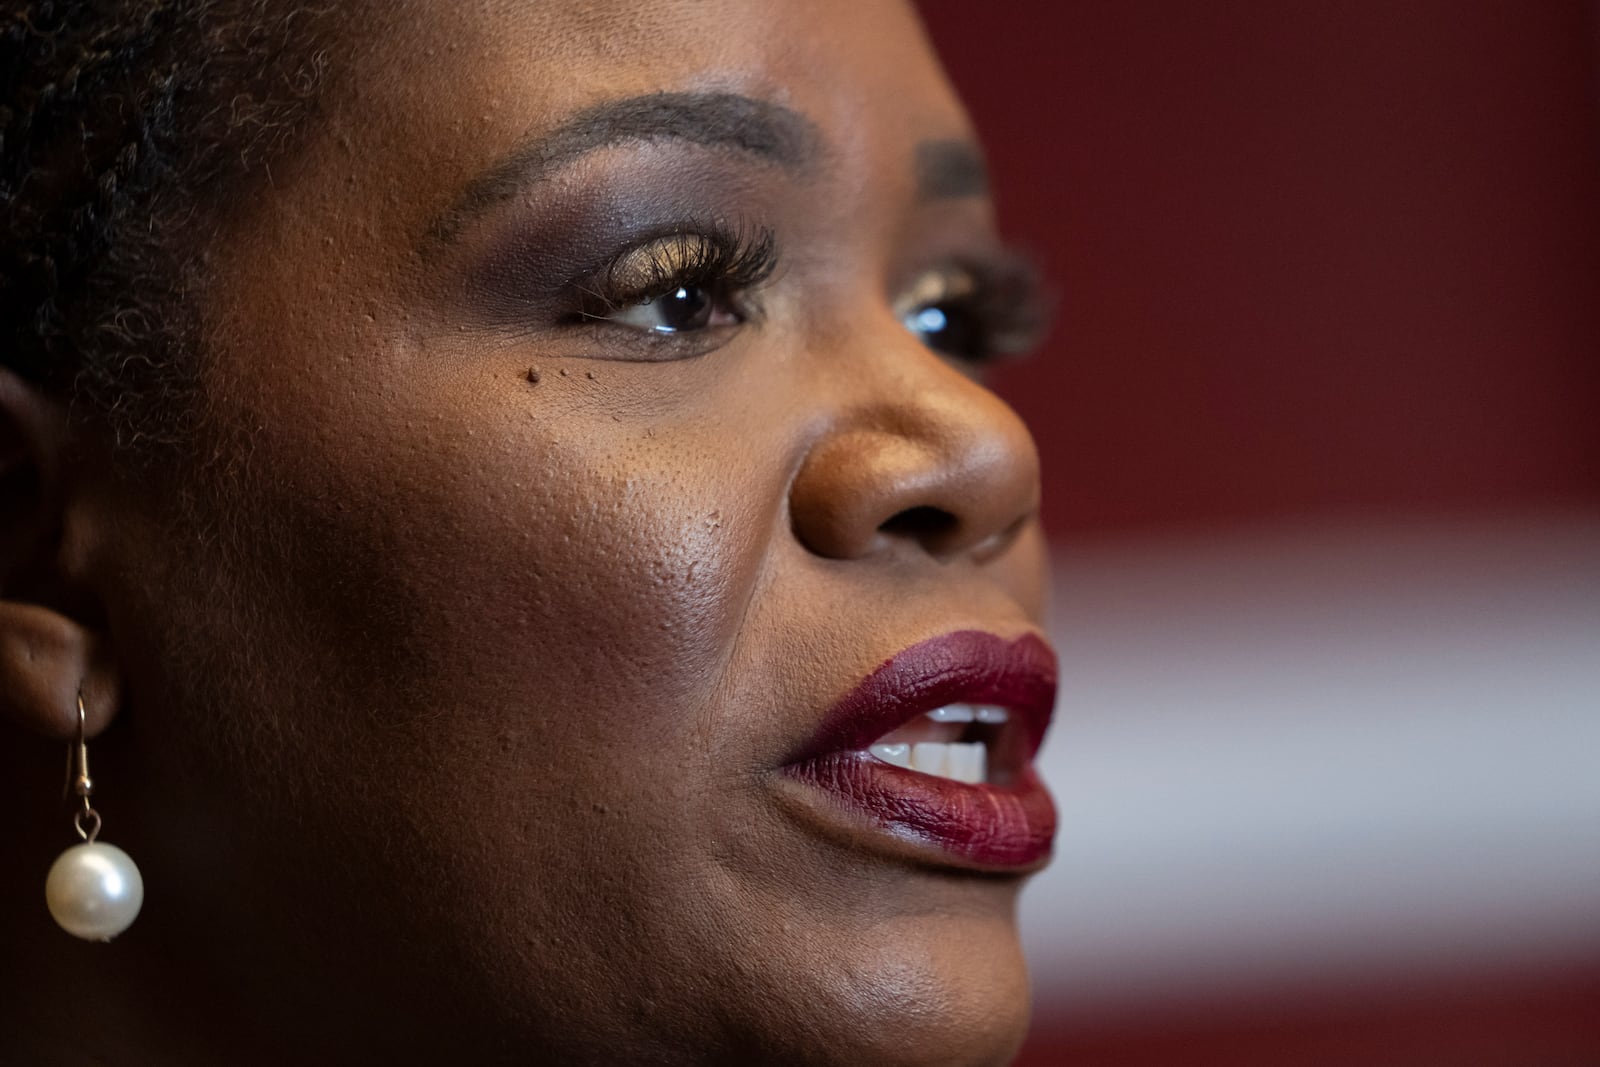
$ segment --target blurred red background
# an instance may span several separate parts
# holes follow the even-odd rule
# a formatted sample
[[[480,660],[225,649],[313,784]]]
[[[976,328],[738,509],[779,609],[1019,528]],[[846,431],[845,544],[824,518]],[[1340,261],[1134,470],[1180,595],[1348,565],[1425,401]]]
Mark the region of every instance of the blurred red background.
[[[1598,512],[1600,504],[1600,21],[1594,4],[1545,0],[1370,0],[1339,5],[1242,0],[989,3],[923,0],[925,20],[989,148],[1005,230],[1041,261],[1059,293],[1059,324],[1046,353],[1001,375],[999,388],[1034,426],[1045,464],[1048,527],[1059,544],[1139,542],[1293,524]],[[1591,952],[1543,966],[1524,963],[1303,992],[1133,1003],[1103,1017],[1042,1001],[1023,1065],[1600,1065],[1600,955]]]
[[[1371,0],[1337,5],[1250,0],[979,3],[931,0],[922,5],[932,33],[989,149],[1006,229],[1042,260],[1060,290],[1060,324],[1050,351],[1001,383],[1036,429],[1050,478],[1047,519],[1058,534],[1379,509],[1447,509],[1600,499],[1600,111],[1597,107],[1597,25],[1592,4],[1541,0]]]

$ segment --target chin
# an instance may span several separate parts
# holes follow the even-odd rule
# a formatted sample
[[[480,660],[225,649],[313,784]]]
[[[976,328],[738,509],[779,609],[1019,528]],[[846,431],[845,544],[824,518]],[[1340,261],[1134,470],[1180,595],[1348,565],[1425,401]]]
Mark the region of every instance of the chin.
[[[806,1017],[783,1027],[782,1038],[753,1055],[737,1056],[725,1062],[842,1067],[998,1067],[1010,1063],[1025,1038],[1031,1013],[1027,972],[1013,921],[929,914],[885,923],[855,943],[854,951],[833,958],[807,981],[792,973],[789,995],[801,994],[790,1009]]]

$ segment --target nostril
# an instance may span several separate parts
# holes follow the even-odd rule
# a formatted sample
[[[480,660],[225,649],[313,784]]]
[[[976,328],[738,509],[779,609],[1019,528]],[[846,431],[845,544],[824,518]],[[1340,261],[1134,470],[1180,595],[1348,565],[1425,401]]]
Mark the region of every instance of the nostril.
[[[949,512],[933,506],[917,506],[901,511],[879,525],[879,531],[890,536],[914,540],[932,549],[947,541],[959,526],[959,519]]]

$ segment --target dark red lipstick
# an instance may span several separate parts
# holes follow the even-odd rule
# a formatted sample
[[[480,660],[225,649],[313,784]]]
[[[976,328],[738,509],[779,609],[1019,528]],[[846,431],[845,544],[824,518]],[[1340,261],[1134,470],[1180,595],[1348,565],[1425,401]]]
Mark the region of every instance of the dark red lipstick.
[[[1050,721],[1056,692],[1056,656],[1046,643],[1032,634],[1011,641],[982,631],[960,631],[927,640],[897,654],[873,671],[832,709],[818,732],[784,769],[784,774],[825,792],[833,803],[867,819],[897,837],[934,847],[958,865],[994,870],[1023,870],[1039,866],[1050,854],[1056,819],[1052,800],[1031,765]],[[991,730],[992,769],[986,781],[971,784],[887,763],[868,752],[869,746],[940,707],[968,705],[1004,708],[1007,722]]]

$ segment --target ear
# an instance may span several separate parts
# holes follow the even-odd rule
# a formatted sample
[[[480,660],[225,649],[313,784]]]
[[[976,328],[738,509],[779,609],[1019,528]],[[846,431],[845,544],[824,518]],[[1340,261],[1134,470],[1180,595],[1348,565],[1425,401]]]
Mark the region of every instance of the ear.
[[[0,366],[0,724],[60,740],[68,740],[77,732],[77,696],[81,687],[87,712],[86,733],[97,734],[114,716],[117,699],[117,676],[96,599],[65,570],[62,551],[65,522],[68,417],[65,404]]]

